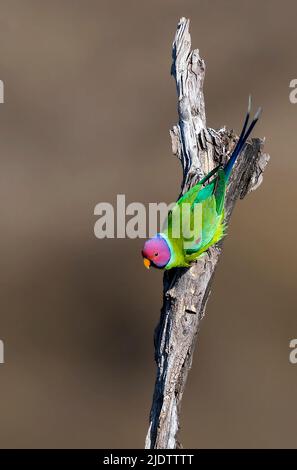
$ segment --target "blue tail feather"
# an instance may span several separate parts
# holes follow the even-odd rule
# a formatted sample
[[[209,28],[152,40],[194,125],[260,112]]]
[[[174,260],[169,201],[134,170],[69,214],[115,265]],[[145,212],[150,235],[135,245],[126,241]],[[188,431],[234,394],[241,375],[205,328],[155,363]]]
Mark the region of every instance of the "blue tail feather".
[[[228,179],[230,175],[237,158],[238,157],[246,142],[257,122],[260,116],[261,112],[261,108],[258,109],[247,130],[247,126],[249,121],[250,116],[251,104],[251,97],[249,97],[249,101],[247,114],[244,123],[239,139],[237,143],[229,160],[224,168],[226,179]]]

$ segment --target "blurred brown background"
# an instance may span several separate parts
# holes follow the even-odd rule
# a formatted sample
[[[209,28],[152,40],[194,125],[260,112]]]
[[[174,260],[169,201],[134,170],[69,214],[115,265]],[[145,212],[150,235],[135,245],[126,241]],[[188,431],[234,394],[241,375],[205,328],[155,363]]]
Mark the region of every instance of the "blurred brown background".
[[[170,75],[171,45],[179,17],[190,16],[193,45],[198,48],[207,65],[205,88],[208,125],[214,127],[225,125],[240,130],[249,92],[265,111],[254,135],[267,137],[266,149],[272,156],[262,187],[236,207],[199,340],[183,403],[181,442],[187,447],[296,447],[297,393],[297,365],[289,364],[289,340],[297,337],[296,290],[296,143],[297,106],[289,103],[289,81],[297,77],[296,56],[296,23],[297,5],[295,1],[191,0],[125,0],[66,0],[60,1],[0,0],[0,77],[5,83],[5,103],[0,106],[1,301],[0,336],[5,342],[5,364],[0,366],[0,447],[143,447],[155,376],[152,337],[161,306],[162,273],[144,270],[140,254],[142,240],[97,240],[93,234],[95,205],[102,201],[115,202],[117,193],[126,194],[127,202],[173,201],[178,194],[181,176],[179,164],[172,155],[168,129],[177,121],[175,85]]]

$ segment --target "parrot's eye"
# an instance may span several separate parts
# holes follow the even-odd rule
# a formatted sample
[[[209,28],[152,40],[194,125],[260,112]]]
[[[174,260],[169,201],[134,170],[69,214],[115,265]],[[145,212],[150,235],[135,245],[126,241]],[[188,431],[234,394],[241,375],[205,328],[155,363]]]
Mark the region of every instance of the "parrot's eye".
[[[157,251],[154,255],[156,258],[158,256],[158,252]]]

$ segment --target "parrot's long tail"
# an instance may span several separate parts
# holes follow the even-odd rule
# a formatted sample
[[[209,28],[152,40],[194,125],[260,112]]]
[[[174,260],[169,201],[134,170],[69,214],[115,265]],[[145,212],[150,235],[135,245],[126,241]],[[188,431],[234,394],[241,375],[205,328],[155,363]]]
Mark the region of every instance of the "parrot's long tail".
[[[262,110],[259,107],[255,115],[247,130],[247,128],[249,121],[250,117],[251,105],[251,95],[249,98],[247,115],[246,116],[242,130],[238,141],[236,145],[230,158],[224,168],[226,179],[228,179],[231,173],[231,171],[236,161],[236,160],[244,146],[259,118]]]

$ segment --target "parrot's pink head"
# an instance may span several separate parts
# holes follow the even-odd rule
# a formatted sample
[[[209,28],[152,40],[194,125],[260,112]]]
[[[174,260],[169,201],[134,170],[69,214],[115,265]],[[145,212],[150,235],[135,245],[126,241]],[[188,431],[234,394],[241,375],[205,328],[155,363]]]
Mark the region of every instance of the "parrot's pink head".
[[[156,236],[146,241],[144,245],[142,252],[143,259],[145,267],[149,269],[151,265],[154,267],[161,269],[167,265],[170,260],[171,256],[171,252],[168,244],[166,240],[161,235],[157,234]]]

